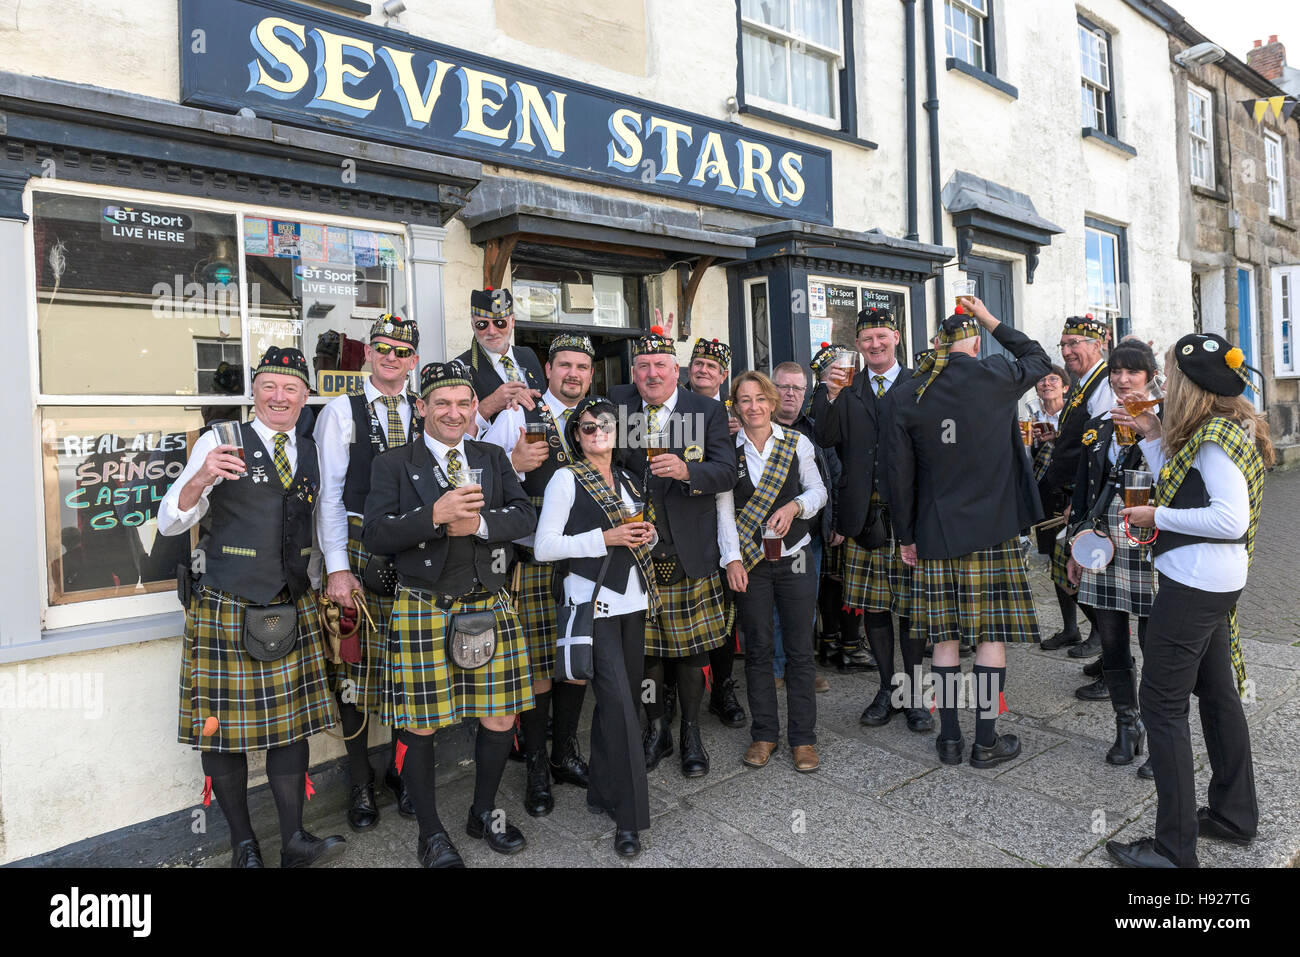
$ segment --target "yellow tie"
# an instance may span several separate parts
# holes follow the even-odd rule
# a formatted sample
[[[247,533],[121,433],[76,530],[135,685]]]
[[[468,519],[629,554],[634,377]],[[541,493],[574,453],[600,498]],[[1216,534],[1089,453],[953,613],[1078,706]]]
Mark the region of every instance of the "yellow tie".
[[[525,381],[517,369],[514,363],[508,355],[503,355],[500,361],[507,374],[508,381],[517,382],[521,382]]]
[[[463,484],[464,476],[459,453],[457,449],[450,449],[447,454],[447,478],[452,487],[459,487]]]
[[[881,375],[874,375],[874,379],[876,383],[876,393],[877,397],[882,397],[886,394],[885,376]]]
[[[402,400],[401,396],[380,396],[381,400],[387,408],[387,440],[390,448],[400,446],[405,443],[404,429],[398,409]]]
[[[562,413],[558,425],[558,429],[562,445],[568,451],[567,430],[567,423],[573,410],[567,407]]]
[[[274,437],[274,443],[273,462],[282,485],[285,489],[289,488],[292,482],[292,472],[286,451],[286,446],[288,439],[287,433],[277,432]]]
[[[656,520],[656,515],[654,504],[649,485],[651,474],[649,470],[649,458],[647,455],[647,467],[645,485],[645,520],[653,524]],[[647,416],[647,434],[658,434],[661,430],[661,422],[659,414],[662,409],[662,405],[651,405],[646,408]]]

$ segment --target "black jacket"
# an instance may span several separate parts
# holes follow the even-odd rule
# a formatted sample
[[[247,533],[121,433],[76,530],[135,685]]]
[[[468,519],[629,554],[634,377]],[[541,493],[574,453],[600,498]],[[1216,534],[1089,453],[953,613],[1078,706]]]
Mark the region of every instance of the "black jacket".
[[[1100,384],[1107,381],[1108,367],[1105,362],[1085,392],[1080,402],[1074,409],[1069,411],[1069,402],[1076,393],[1073,389],[1066,395],[1067,403],[1059,419],[1058,433],[1047,468],[1037,485],[1045,514],[1052,515],[1060,513],[1070,501],[1082,449],[1081,437],[1088,427],[1089,416],[1087,406],[1089,400]]]
[[[838,501],[838,487],[842,474],[842,470],[838,456],[834,448],[824,448],[818,443],[815,432],[816,424],[808,414],[802,414],[791,426],[805,435],[814,446],[817,464],[823,483],[827,490],[828,496],[828,503],[819,514],[816,530],[825,542],[836,529],[835,523]]]
[[[1005,542],[1043,518],[1030,463],[1017,422],[1019,397],[1051,368],[1049,358],[1038,343],[1003,322],[992,335],[1017,361],[1000,354],[979,360],[953,353],[948,365],[917,403],[914,395],[927,378],[909,378],[904,392],[892,398],[887,466],[888,497],[898,543],[916,545],[919,559],[954,558]]]
[[[673,442],[670,451],[687,460],[690,483],[649,475],[644,449],[622,447],[618,453],[620,463],[634,476],[648,478],[648,493],[665,506],[657,516],[661,541],[671,541],[685,574],[691,578],[703,578],[719,570],[720,553],[717,541],[717,523],[714,495],[733,489],[739,477],[734,438],[729,434],[727,410],[722,402],[700,396],[679,387],[674,410],[669,422]],[[610,390],[610,398],[619,409],[623,420],[635,413],[640,418],[644,404],[634,385],[621,385]],[[701,459],[692,462],[685,454],[689,445],[703,455]],[[620,437],[620,446],[626,446],[626,437]]]
[[[1091,430],[1096,430],[1096,440],[1087,445],[1080,444],[1081,452],[1075,479],[1071,505],[1070,524],[1074,526],[1083,520],[1105,490],[1106,485],[1114,479],[1108,453],[1114,430],[1113,423],[1107,418],[1096,417],[1086,422],[1081,436]],[[1123,469],[1145,469],[1143,456],[1139,445],[1135,443],[1119,456],[1118,465],[1121,490]]]
[[[823,383],[815,389],[811,411],[815,424],[816,442],[824,447],[835,449],[842,467],[837,489],[836,530],[847,538],[859,535],[866,524],[872,490],[878,489],[887,502],[888,497],[883,478],[882,457],[885,451],[883,439],[882,418],[887,406],[901,393],[907,392],[913,371],[903,366],[883,399],[876,397],[869,370],[858,373],[852,386],[842,391],[832,403]]]
[[[444,491],[434,471],[435,461],[422,435],[410,444],[384,452],[374,459],[365,512],[362,540],[368,551],[380,555],[392,555],[399,577],[406,583],[449,594],[461,592],[441,589],[438,583],[463,570],[444,569],[452,543],[471,544],[474,583],[493,591],[504,583],[513,553],[511,542],[535,531],[537,514],[523,490],[507,456],[499,447],[466,438],[464,442],[466,467],[483,469],[484,518],[489,532],[487,541],[472,535],[462,539],[448,537],[445,525],[433,529],[432,508]]]
[[[476,339],[468,350],[456,358],[470,370],[470,378],[476,397],[480,402],[505,383],[491,360]],[[521,373],[525,376],[530,387],[544,394],[547,388],[543,367],[531,349],[520,345],[511,345]]]

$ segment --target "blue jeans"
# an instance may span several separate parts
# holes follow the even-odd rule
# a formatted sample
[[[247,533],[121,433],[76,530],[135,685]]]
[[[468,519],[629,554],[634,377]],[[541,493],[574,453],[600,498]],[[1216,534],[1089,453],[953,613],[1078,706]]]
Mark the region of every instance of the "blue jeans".
[[[779,616],[774,611],[774,652],[773,661],[775,677],[784,677],[786,659]],[[814,534],[807,549],[811,558],[811,573],[813,577],[815,595],[820,581],[820,569],[823,551],[823,542],[820,535]],[[814,628],[816,623],[817,608],[814,602],[813,613]]]

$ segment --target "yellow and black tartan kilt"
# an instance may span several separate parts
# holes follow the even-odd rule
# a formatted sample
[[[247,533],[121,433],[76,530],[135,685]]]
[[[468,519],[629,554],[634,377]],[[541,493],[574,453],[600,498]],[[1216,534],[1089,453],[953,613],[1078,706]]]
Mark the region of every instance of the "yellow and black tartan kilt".
[[[913,618],[913,626],[932,642],[957,641],[974,644],[980,641],[1017,642],[1038,642],[1039,636],[1036,612],[1019,541],[1015,537],[998,545],[956,558],[919,561],[913,575],[914,603],[925,609],[924,614]]]
[[[362,615],[358,632],[362,645],[362,660],[358,663],[343,662],[337,665],[327,662],[331,691],[337,693],[345,680],[352,684],[352,704],[360,711],[378,711],[380,707],[388,624],[393,604],[393,598],[370,591],[363,585],[367,609],[377,629],[371,629]],[[358,516],[348,516],[349,535],[347,549],[350,569],[360,583],[369,554],[360,541],[362,523]]]
[[[390,623],[380,719],[395,728],[436,729],[471,717],[510,716],[532,708],[534,695],[527,646],[514,610],[497,595],[458,603],[445,610],[434,604],[435,594],[399,586]],[[493,657],[484,667],[463,671],[451,661],[443,640],[454,614],[494,610],[497,641]]]
[[[1063,537],[1057,538],[1053,545],[1051,555],[1051,578],[1054,584],[1073,595],[1078,589],[1068,581],[1067,566],[1070,554],[1069,534]]]
[[[844,550],[842,542],[840,545],[825,545],[821,568],[821,575],[842,581],[843,575]]]
[[[555,664],[558,603],[552,591],[553,564],[520,560],[520,587],[512,598],[519,622],[526,640],[531,671],[533,680],[552,678]]]
[[[876,549],[863,549],[849,538],[841,545],[844,553],[844,602],[849,608],[866,611],[888,611],[901,616],[910,616],[912,611],[912,570],[903,563],[896,545],[891,541]]]
[[[645,632],[645,654],[652,657],[679,658],[709,651],[720,646],[728,639],[727,614],[719,572],[703,578],[686,578],[670,586],[659,585],[661,612],[658,618],[647,620]]]
[[[290,654],[276,662],[260,662],[249,655],[243,647],[244,599],[205,587],[190,599],[182,648],[179,687],[178,741],[204,751],[247,752],[292,744],[335,724],[335,709],[326,683],[324,642],[315,595],[310,589],[297,599],[298,644]],[[217,732],[205,738],[201,733],[209,716],[218,718]]]

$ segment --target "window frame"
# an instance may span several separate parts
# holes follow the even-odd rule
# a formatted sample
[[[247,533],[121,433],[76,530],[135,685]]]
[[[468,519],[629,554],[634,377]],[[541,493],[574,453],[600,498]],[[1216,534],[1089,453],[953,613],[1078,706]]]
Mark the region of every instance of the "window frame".
[[[742,284],[742,305],[744,320],[743,324],[745,336],[746,360],[749,367],[770,376],[772,367],[771,287],[769,277],[762,276],[744,280]],[[753,301],[754,289],[761,284],[763,289],[765,312],[764,319],[767,332],[767,355],[766,368],[760,368],[755,359]]]
[[[1116,118],[1113,46],[1111,33],[1080,15],[1077,19],[1078,30],[1076,36],[1080,58],[1081,97],[1080,102],[1081,113],[1080,118],[1083,130],[1093,129],[1104,135],[1118,139]],[[1082,33],[1090,33],[1102,41],[1100,49],[1104,51],[1106,74],[1104,88],[1095,81],[1083,73],[1083,62]],[[1100,93],[1102,100],[1102,115],[1106,123],[1104,128],[1082,122],[1082,95],[1084,86]],[[1093,110],[1095,120],[1096,109],[1094,105]]]
[[[838,49],[833,49],[795,34],[745,17],[741,0],[736,0],[737,34],[737,101],[740,106],[779,115],[814,128],[854,135],[856,130],[856,104],[854,87],[851,24],[851,10],[845,7],[853,0],[832,0],[836,5]],[[784,42],[787,47],[786,63],[787,91],[791,91],[789,44],[800,43],[819,53],[834,56],[835,73],[831,85],[833,116],[829,117],[794,106],[746,93],[744,42],[746,31]],[[789,11],[796,0],[784,0]]]
[[[1268,189],[1268,211],[1270,215],[1282,219],[1286,219],[1287,204],[1285,168],[1285,149],[1281,135],[1265,128],[1263,135],[1265,150],[1265,176]],[[1277,159],[1274,170],[1270,170],[1270,160],[1273,156]],[[1277,206],[1274,201],[1274,189],[1275,185],[1278,195]]]
[[[1112,345],[1132,332],[1130,308],[1131,299],[1129,291],[1129,270],[1126,227],[1085,215],[1085,297],[1088,311],[1095,316],[1104,316],[1111,331]],[[1091,298],[1087,282],[1087,240],[1089,233],[1099,233],[1114,240],[1114,248],[1117,307],[1113,310],[1105,304],[1087,302]]]
[[[949,57],[994,76],[997,76],[997,65],[994,22],[994,10],[995,0],[978,0],[986,6],[983,12],[975,9],[971,0],[944,0],[944,11],[956,7],[968,15],[979,19],[982,37],[980,44],[983,54],[983,65],[974,64],[957,56],[949,47],[949,38],[953,32],[945,15],[944,28],[945,49]]]
[[[1211,190],[1215,189],[1217,180],[1215,166],[1215,120],[1213,92],[1190,82],[1188,88],[1189,175],[1192,184]],[[1199,136],[1195,133],[1193,123],[1193,101],[1203,101],[1205,113],[1205,136]],[[1198,178],[1195,172],[1195,154],[1198,143],[1202,144],[1205,151],[1205,164],[1206,175]]]
[[[1297,322],[1300,318],[1300,265],[1272,266],[1272,310],[1274,378],[1300,378],[1300,335],[1297,331]],[[1286,352],[1290,352],[1289,361],[1286,361]]]

